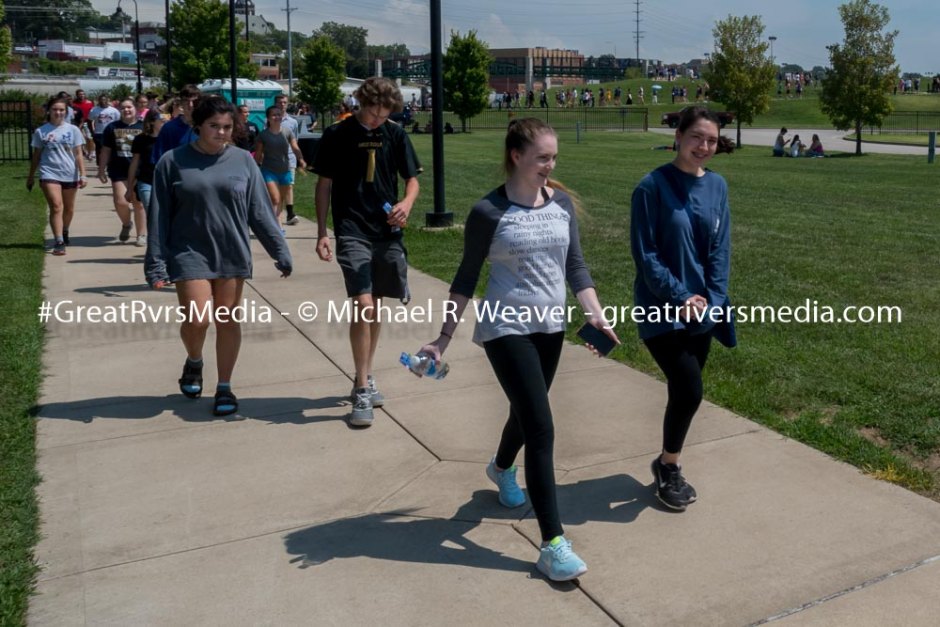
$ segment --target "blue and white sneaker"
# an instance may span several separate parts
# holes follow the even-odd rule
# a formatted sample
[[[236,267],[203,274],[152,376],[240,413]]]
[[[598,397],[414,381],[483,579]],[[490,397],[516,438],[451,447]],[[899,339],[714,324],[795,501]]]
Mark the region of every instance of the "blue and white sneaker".
[[[537,569],[550,579],[554,581],[569,581],[587,572],[587,567],[584,561],[575,554],[571,547],[571,543],[563,536],[557,536],[549,542],[544,544],[540,550],[540,556],[536,565]]]
[[[508,508],[515,508],[524,504],[526,500],[525,495],[516,480],[516,471],[517,469],[515,465],[503,471],[497,471],[494,457],[486,468],[486,475],[498,488],[498,499],[500,504]]]

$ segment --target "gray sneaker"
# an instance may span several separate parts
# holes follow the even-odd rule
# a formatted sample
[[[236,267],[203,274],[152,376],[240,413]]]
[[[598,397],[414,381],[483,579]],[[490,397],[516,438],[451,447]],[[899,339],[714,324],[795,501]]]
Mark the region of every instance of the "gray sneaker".
[[[299,224],[300,220],[299,216],[295,215],[290,217],[286,220],[286,225],[295,225]]]
[[[384,396],[377,390],[374,377],[372,375],[368,375],[367,380],[367,388],[370,392],[370,397],[372,408],[378,408],[384,406]],[[350,396],[350,401],[355,405],[356,399],[357,389],[354,382],[354,386],[351,391]]]
[[[371,399],[371,390],[367,387],[354,389],[353,396],[353,405],[349,421],[351,425],[355,426],[366,427],[371,426],[374,418],[373,413],[373,405]]]
[[[371,400],[373,408],[378,408],[384,406],[384,397],[377,389],[375,379],[372,375],[368,375],[367,380],[371,395]]]

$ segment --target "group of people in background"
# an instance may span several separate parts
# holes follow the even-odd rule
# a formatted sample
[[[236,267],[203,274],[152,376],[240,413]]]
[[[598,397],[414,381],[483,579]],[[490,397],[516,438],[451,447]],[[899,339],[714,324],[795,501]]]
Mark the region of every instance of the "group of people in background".
[[[277,213],[283,203],[290,224],[293,216],[291,155],[302,169],[305,165],[280,103],[267,109],[265,130],[247,124],[247,113],[218,96],[203,97],[186,87],[174,106],[180,114],[167,121],[155,110],[138,119],[137,103],[129,99],[118,103],[118,116],[102,131],[98,153],[100,180],[110,181],[124,241],[135,223],[146,248],[144,275],[155,290],[172,284],[185,311],[232,308],[241,301],[244,282],[254,274],[249,234],[254,233],[283,278],[290,276],[295,265]],[[733,323],[708,314],[729,307],[730,215],[725,179],[705,166],[716,153],[732,151],[714,112],[697,106],[684,109],[675,135],[676,158],[642,178],[632,195],[629,239],[636,270],[635,305],[667,313],[639,326],[639,334],[669,383],[661,453],[651,462],[655,494],[666,507],[682,512],[698,498],[684,476],[679,457],[702,396],[702,374],[713,338],[731,348],[736,342]],[[620,340],[606,318],[581,247],[578,221],[583,209],[577,195],[552,178],[558,154],[558,137],[548,124],[532,117],[510,122],[502,155],[506,182],[485,194],[469,213],[464,232],[464,251],[448,295],[457,310],[422,349],[439,362],[458,329],[458,322],[488,264],[485,298],[494,307],[563,308],[567,282],[591,325],[615,344]],[[404,106],[399,88],[389,79],[370,78],[357,90],[357,107],[349,117],[325,130],[312,169],[316,174],[317,256],[339,264],[351,304],[366,314],[386,299],[409,300],[404,230],[418,196],[421,165],[405,129],[388,119]],[[485,352],[509,404],[508,416],[485,474],[496,486],[498,504],[515,509],[527,501],[516,479],[516,458],[524,446],[526,487],[542,533],[537,568],[555,582],[574,579],[588,570],[562,529],[556,493],[553,456],[555,434],[549,394],[564,343],[565,323],[552,316],[523,319],[497,316],[478,320],[472,338]],[[58,98],[49,105],[49,121],[36,132],[28,185],[32,187],[36,170],[49,204],[55,254],[64,254],[76,191],[86,183],[82,133],[67,121],[67,102]],[[384,401],[373,371],[382,324],[376,316],[361,315],[350,321],[349,337],[355,370],[349,424],[368,428]],[[237,412],[239,404],[231,383],[241,344],[240,324],[229,317],[215,317],[217,384],[211,411],[219,417]],[[178,385],[182,395],[197,400],[203,393],[203,354],[209,319],[187,318],[179,330],[186,355]],[[331,211],[335,240],[327,234],[327,216]]]
[[[791,138],[787,136],[788,130],[786,127],[782,127],[777,135],[772,150],[773,157],[825,157],[825,151],[818,135],[814,133],[809,144],[804,143],[798,134],[794,134]]]

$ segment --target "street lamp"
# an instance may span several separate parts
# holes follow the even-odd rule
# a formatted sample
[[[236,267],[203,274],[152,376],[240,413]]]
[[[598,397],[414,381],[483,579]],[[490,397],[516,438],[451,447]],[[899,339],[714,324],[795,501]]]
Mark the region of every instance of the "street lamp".
[[[166,83],[168,91],[172,91],[171,72],[171,53],[170,30],[170,0],[165,0],[165,15],[166,19],[165,28],[165,52],[166,74]]]
[[[771,61],[773,64],[774,60],[773,47],[774,43],[777,39],[777,37],[775,36],[769,36],[770,46],[770,51]]]
[[[135,7],[135,43],[136,55],[137,77],[137,93],[138,95],[142,93],[142,76],[141,69],[140,46],[140,41],[139,18],[137,0],[132,0]],[[118,5],[116,13],[120,15],[126,15],[121,8],[121,0],[118,0]]]

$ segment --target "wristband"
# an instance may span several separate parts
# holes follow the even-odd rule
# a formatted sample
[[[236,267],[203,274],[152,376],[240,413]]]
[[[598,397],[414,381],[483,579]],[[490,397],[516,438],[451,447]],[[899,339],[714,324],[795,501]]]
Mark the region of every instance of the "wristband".
[[[443,330],[442,330],[438,333],[441,335],[446,337],[450,339],[453,339],[453,336],[451,334],[447,333]]]

